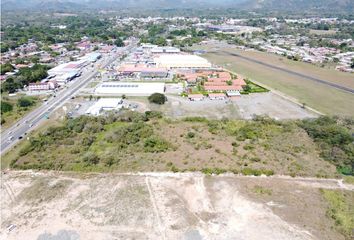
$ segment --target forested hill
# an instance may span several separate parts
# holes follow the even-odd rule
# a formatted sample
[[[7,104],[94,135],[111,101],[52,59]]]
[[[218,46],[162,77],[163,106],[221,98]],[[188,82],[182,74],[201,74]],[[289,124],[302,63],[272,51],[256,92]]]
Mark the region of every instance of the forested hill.
[[[307,11],[322,12],[320,11],[328,12],[335,11],[340,12],[344,12],[353,13],[354,9],[354,0],[249,0],[242,3],[238,4],[242,9],[258,9],[274,11],[294,11],[296,12]]]
[[[94,9],[116,10],[125,9],[132,9],[137,8],[142,9],[176,9],[187,8],[191,9],[196,8],[211,8],[215,7],[230,8],[244,10],[289,11],[293,11],[300,12],[304,11],[319,12],[343,12],[352,13],[354,10],[354,0],[222,0],[218,1],[212,0],[102,0],[98,1],[92,0],[2,0],[1,3],[2,11],[23,10],[38,10],[65,11],[74,11]]]

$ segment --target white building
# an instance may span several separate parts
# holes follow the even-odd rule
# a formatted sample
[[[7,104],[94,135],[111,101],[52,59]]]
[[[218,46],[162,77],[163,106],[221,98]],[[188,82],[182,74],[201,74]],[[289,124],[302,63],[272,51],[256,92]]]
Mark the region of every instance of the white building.
[[[135,82],[106,82],[97,86],[95,90],[95,93],[99,95],[101,94],[106,95],[117,95],[122,96],[120,95],[141,96],[148,96],[154,93],[164,93],[165,89],[165,84],[163,83],[159,83],[153,82],[149,83]]]
[[[207,60],[201,57],[194,55],[170,54],[172,55],[161,55],[158,57],[154,58],[154,61],[158,67],[162,67],[170,69],[173,68],[182,68],[189,69],[194,68],[192,69],[198,68],[196,69],[205,68],[209,68],[213,65]]]
[[[28,86],[28,90],[31,91],[45,91],[54,89],[58,86],[57,85],[56,81],[51,81],[47,82],[31,83]]]
[[[151,51],[152,54],[178,54],[180,53],[180,49],[175,47],[154,47],[156,48],[152,48]]]
[[[107,111],[118,110],[122,108],[122,102],[123,102],[121,98],[102,98],[100,99],[86,111],[86,114],[90,115],[97,116],[101,114],[105,111]]]

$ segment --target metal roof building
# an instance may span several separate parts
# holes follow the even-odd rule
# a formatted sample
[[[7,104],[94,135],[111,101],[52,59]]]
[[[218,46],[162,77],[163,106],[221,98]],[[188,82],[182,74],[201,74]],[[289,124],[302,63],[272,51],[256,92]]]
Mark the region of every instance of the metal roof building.
[[[169,55],[161,55],[158,57],[154,58],[154,61],[158,67],[162,67],[170,69],[173,68],[181,68],[192,69],[190,68],[196,69],[211,68],[212,66],[210,62],[208,60],[198,56],[194,55],[173,54]]]
[[[120,96],[124,94],[125,95],[136,96],[148,96],[154,93],[164,93],[165,89],[165,84],[163,83],[157,83],[153,82],[153,83],[131,82],[106,82],[97,86],[95,90],[95,93],[99,95],[118,95]]]
[[[118,109],[122,108],[122,102],[123,102],[121,98],[102,98],[100,99],[86,111],[86,114],[97,116],[101,114],[104,111],[118,110]]]

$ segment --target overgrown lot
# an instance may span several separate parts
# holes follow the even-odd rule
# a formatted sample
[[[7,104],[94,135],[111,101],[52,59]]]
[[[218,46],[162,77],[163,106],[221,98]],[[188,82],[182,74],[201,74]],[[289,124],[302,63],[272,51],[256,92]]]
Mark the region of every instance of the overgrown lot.
[[[198,170],[208,174],[230,171],[236,173],[240,172],[246,175],[260,175],[285,174],[293,176],[303,176],[334,177],[340,173],[349,175],[353,174],[353,138],[351,134],[353,127],[353,121],[333,118],[323,117],[316,120],[292,121],[278,121],[263,117],[256,117],[253,121],[233,120],[208,120],[204,118],[192,117],[181,120],[173,120],[165,118],[158,112],[147,112],[143,114],[128,111],[117,115],[110,115],[98,117],[90,117],[84,116],[79,118],[66,120],[60,126],[50,127],[30,137],[30,140],[25,140],[17,150],[17,154],[8,154],[3,157],[3,163],[10,162],[11,168],[24,169],[47,169],[85,171],[194,171]]]
[[[40,103],[39,98],[40,97],[17,95],[19,96],[10,97],[5,94],[4,93],[1,99],[1,125],[2,129],[6,129],[8,127],[20,118],[25,115],[36,107]]]

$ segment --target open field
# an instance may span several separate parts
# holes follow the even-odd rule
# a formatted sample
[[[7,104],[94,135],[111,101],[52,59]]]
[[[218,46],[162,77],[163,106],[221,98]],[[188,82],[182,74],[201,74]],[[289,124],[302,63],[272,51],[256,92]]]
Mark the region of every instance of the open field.
[[[206,45],[204,46],[196,46],[193,48],[202,48],[210,51],[204,56],[214,63],[241,74],[265,85],[272,89],[280,91],[317,110],[326,114],[337,115],[353,116],[352,106],[354,105],[354,94],[349,93],[321,83],[299,76],[265,66],[245,59],[240,57],[229,55],[234,53],[281,68],[307,75],[311,77],[321,79],[326,82],[354,90],[354,78],[353,74],[345,73],[329,69],[320,68],[306,63],[293,61],[277,55],[264,53],[256,51],[244,51],[231,48],[227,46],[212,46]]]
[[[337,120],[323,118],[313,121],[306,120],[300,121],[277,121],[267,118],[259,117],[252,121],[234,120],[210,120],[199,117],[192,117],[184,119],[174,120],[162,118],[160,112],[148,112],[144,114],[126,111],[120,114],[96,118],[92,117],[82,117],[62,122],[29,135],[29,140],[24,140],[15,148],[2,156],[2,168],[70,170],[84,172],[91,171],[95,172],[114,171],[120,172],[133,171],[194,171],[199,170],[207,173],[240,172],[246,175],[275,174],[298,176],[337,177],[339,172],[352,174],[350,152],[352,148],[352,138],[349,132],[352,127],[352,122],[341,120],[338,126]],[[321,136],[331,139],[331,144],[322,141]],[[322,133],[330,129],[329,137]]]
[[[335,225],[335,220],[330,218],[327,213],[331,206],[327,199],[323,196],[322,189],[329,193],[341,193],[346,195],[342,203],[348,214],[354,209],[350,202],[353,197],[354,185],[342,185],[336,180],[301,179],[282,177],[245,177],[232,175],[216,176],[208,176],[198,173],[182,173],[101,174],[83,174],[44,172],[10,172],[3,175],[4,185],[1,190],[3,204],[1,205],[2,221],[0,239],[38,239],[42,240],[63,239],[181,239],[195,240],[206,239],[266,239],[293,240],[298,239],[339,240],[350,239],[350,235],[341,235],[341,229]],[[9,232],[6,228],[12,224],[16,226]]]
[[[136,103],[141,107],[137,109],[143,111],[149,110],[160,111],[164,113],[164,115],[173,118],[181,118],[191,116],[205,117],[209,119],[220,119],[224,118],[233,119],[250,119],[255,115],[267,115],[272,118],[279,119],[300,119],[317,117],[317,114],[309,111],[289,101],[278,96],[271,92],[265,93],[254,93],[247,95],[242,95],[239,99],[233,100],[210,100],[206,99],[202,101],[198,101],[194,102],[182,97],[167,94],[168,102],[163,105],[150,104],[146,99],[130,97],[127,99],[131,102]]]

